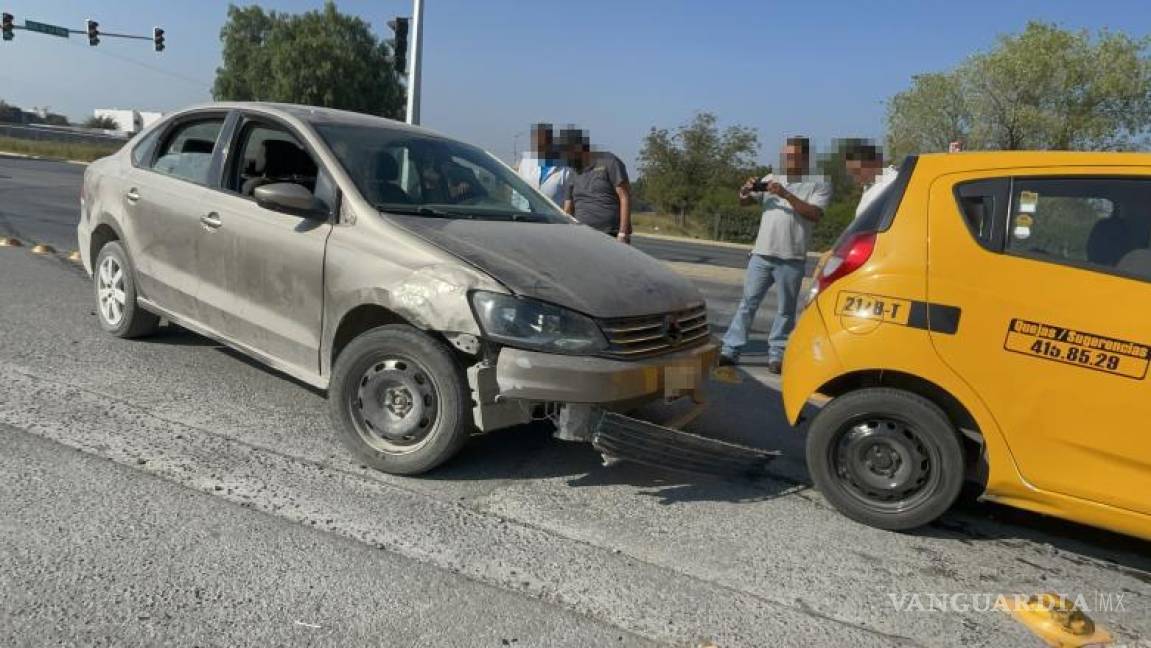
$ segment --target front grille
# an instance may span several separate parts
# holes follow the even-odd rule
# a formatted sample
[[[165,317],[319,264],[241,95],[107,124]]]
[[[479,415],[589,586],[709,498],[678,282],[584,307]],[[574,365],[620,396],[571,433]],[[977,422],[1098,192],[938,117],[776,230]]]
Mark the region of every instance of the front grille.
[[[687,310],[657,315],[599,320],[599,324],[609,343],[606,355],[629,359],[652,356],[688,348],[701,344],[709,338],[710,332],[705,304]]]

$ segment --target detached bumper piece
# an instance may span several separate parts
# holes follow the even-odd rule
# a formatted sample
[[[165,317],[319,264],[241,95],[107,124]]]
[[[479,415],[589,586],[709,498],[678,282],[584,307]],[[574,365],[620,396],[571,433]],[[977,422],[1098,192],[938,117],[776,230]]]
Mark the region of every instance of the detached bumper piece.
[[[686,432],[614,413],[604,413],[592,435],[592,446],[603,455],[606,463],[621,460],[652,466],[694,473],[727,476],[755,476],[763,473],[768,463],[778,455],[779,451],[762,450]]]

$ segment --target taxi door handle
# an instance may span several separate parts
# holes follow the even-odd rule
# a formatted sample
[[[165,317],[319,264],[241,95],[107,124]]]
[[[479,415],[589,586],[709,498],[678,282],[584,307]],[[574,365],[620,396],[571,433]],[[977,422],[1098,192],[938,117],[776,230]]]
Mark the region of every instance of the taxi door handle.
[[[140,195],[135,187],[133,187],[125,194],[125,198],[130,202],[135,203],[140,199]]]

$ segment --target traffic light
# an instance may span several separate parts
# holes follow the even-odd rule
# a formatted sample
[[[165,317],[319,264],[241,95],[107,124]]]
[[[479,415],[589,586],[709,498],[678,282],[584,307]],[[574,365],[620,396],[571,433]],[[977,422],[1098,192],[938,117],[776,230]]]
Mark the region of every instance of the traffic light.
[[[6,12],[2,14],[2,28],[3,40],[8,41],[14,39],[14,27],[13,23],[14,19],[13,15]]]
[[[165,30],[159,27],[154,27],[153,34],[154,48],[156,52],[161,52],[165,49],[164,38]]]
[[[407,69],[407,56],[408,34],[409,18],[403,17],[397,17],[393,20],[387,22],[388,26],[394,31],[395,35],[393,48],[395,69],[402,74],[406,73]]]
[[[98,22],[87,18],[85,22],[88,41],[90,46],[97,46],[100,42],[98,25]]]

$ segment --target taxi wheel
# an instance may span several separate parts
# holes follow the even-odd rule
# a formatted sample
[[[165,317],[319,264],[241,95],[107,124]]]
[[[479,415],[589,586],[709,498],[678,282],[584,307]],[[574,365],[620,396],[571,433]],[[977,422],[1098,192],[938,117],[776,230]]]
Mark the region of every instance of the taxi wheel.
[[[416,329],[405,325],[389,325],[373,329],[357,337],[340,352],[335,363],[329,388],[330,413],[345,445],[365,464],[387,473],[413,475],[430,470],[457,454],[473,432],[470,394],[463,374],[446,345]]]
[[[836,398],[824,407],[810,425],[806,451],[807,464],[813,480],[824,497],[844,515],[864,524],[890,530],[906,530],[925,525],[943,514],[956,501],[964,482],[964,452],[957,431],[943,411],[929,400],[913,393],[891,388],[870,388],[852,392]]]

